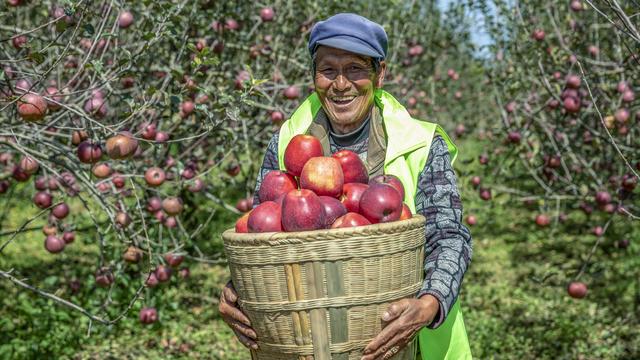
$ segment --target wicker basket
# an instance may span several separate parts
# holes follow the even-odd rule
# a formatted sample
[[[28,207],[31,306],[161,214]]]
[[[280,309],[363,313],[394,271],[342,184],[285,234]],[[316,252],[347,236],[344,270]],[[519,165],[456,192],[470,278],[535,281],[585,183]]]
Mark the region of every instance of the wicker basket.
[[[343,360],[360,359],[363,349],[381,329],[381,316],[391,301],[414,296],[422,286],[425,236],[424,216],[416,215],[409,220],[351,228],[283,233],[236,233],[231,229],[222,234],[233,282],[239,296],[239,305],[251,320],[258,335],[259,350],[252,352],[252,360]],[[392,359],[414,360],[416,346],[415,341]]]

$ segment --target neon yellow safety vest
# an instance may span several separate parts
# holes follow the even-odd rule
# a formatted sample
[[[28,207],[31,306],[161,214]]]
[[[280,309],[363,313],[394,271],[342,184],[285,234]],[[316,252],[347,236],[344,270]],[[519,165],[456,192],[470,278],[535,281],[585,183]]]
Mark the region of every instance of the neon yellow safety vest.
[[[410,207],[412,212],[416,211],[414,200],[417,189],[418,178],[426,163],[432,141],[436,133],[442,136],[447,144],[452,164],[457,156],[457,148],[442,128],[436,124],[419,120],[413,119],[404,107],[392,96],[381,88],[374,92],[375,105],[381,110],[387,139],[387,145],[383,168],[385,173],[397,176],[403,183],[405,190],[405,203]],[[459,307],[459,301],[456,301],[444,322],[436,329],[422,328],[418,336],[421,355],[422,360],[455,360],[472,358],[462,314]],[[279,135],[278,154],[279,166],[281,170],[285,170],[284,161],[284,154],[286,147],[293,136],[306,133],[321,106],[320,100],[315,92],[298,107],[291,117],[282,125]]]

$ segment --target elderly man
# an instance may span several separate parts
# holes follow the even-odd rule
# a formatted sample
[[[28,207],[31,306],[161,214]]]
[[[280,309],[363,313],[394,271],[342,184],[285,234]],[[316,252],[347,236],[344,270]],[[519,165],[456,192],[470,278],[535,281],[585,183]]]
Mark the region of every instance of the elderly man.
[[[406,189],[405,201],[415,213],[423,214],[426,218],[425,278],[422,288],[415,298],[397,301],[390,305],[382,318],[384,328],[364,349],[363,360],[388,359],[418,335],[420,359],[470,359],[471,355],[462,316],[457,299],[462,280],[470,262],[472,251],[472,243],[469,231],[462,223],[462,206],[456,185],[456,177],[451,165],[457,154],[457,149],[441,127],[435,124],[411,118],[404,107],[382,89],[386,69],[387,35],[380,25],[356,14],[337,14],[324,21],[318,22],[311,31],[308,47],[312,58],[315,92],[304,101],[269,143],[258,179],[257,190],[267,172],[281,168],[285,148],[292,137],[301,133],[311,134],[320,139],[326,155],[345,149],[356,152],[366,164],[371,177],[385,172],[398,176]],[[242,343],[250,348],[257,348],[256,335],[246,315],[237,307],[237,294],[230,281],[223,290],[219,307],[220,312]]]

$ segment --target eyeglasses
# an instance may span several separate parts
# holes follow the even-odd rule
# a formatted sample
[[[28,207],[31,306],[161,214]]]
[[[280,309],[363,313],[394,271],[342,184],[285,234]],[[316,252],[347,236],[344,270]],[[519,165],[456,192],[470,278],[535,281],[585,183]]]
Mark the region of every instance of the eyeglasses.
[[[358,65],[349,65],[344,69],[339,69],[334,67],[328,66],[320,67],[317,69],[317,73],[326,78],[333,81],[341,74],[348,79],[353,81],[356,80],[360,80],[368,78],[373,68],[371,67],[366,67]]]

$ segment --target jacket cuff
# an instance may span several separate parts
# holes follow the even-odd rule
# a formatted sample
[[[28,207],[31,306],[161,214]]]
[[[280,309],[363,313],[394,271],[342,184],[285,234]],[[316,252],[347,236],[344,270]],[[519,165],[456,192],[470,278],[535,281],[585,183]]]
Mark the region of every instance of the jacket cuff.
[[[427,294],[434,296],[438,301],[439,305],[439,309],[434,318],[431,324],[425,326],[430,329],[435,329],[439,327],[443,323],[446,318],[448,311],[447,307],[445,305],[444,296],[438,292],[434,290],[430,289],[422,289],[417,295],[417,299]]]

